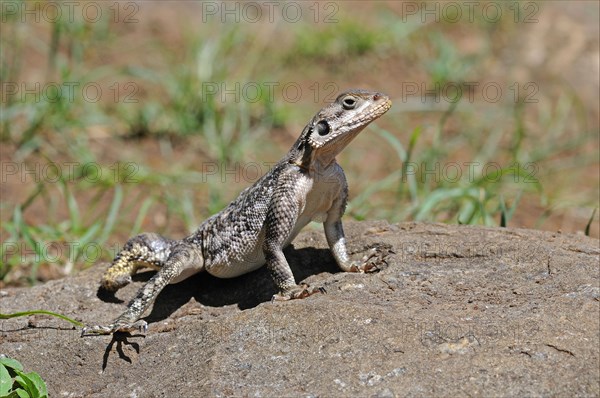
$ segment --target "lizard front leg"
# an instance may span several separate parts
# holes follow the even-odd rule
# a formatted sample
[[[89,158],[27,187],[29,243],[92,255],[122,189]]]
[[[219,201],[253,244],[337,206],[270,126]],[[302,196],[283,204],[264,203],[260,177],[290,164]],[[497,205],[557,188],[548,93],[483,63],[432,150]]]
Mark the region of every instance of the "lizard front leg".
[[[272,300],[286,300],[304,298],[312,294],[325,291],[321,288],[316,288],[312,289],[306,284],[297,285],[294,276],[282,250],[284,243],[289,237],[298,218],[301,199],[295,196],[298,192],[302,192],[302,189],[292,188],[283,183],[275,193],[270,205],[265,222],[265,236],[263,244],[263,251],[265,258],[266,265],[279,291],[278,293],[273,296]]]
[[[95,326],[83,328],[82,335],[95,334],[111,334],[115,332],[127,332],[140,331],[145,332],[147,328],[147,323],[139,319],[165,286],[175,280],[183,273],[193,269],[201,270],[203,263],[203,258],[199,249],[192,244],[184,241],[180,241],[173,245],[169,256],[160,269],[138,292],[135,298],[129,303],[126,311],[107,326]]]
[[[346,272],[356,272],[367,273],[380,271],[375,261],[371,261],[375,254],[373,253],[368,254],[360,261],[351,261],[347,253],[347,247],[341,219],[344,212],[347,198],[347,192],[345,188],[342,193],[334,202],[331,208],[328,212],[327,218],[324,224],[324,230],[329,247],[340,269]]]
[[[306,284],[296,284],[295,279],[282,251],[281,247],[277,247],[273,245],[266,245],[265,250],[266,264],[277,287],[279,292],[272,297],[272,300],[282,300],[299,299],[307,297],[315,293],[324,292],[323,288],[311,288]]]

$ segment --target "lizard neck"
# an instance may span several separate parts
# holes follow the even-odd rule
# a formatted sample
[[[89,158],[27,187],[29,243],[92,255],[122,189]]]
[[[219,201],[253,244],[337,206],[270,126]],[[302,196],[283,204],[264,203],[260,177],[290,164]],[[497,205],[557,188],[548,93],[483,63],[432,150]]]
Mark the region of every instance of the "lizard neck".
[[[310,126],[310,122],[304,129],[302,133],[290,150],[287,155],[289,163],[296,165],[305,171],[310,171],[313,162],[314,156],[314,149],[309,145],[308,140],[308,136],[311,130]]]
[[[312,130],[311,127],[312,123],[309,123],[305,128],[300,136],[288,153],[288,162],[296,165],[306,171],[321,171],[326,169],[335,163],[337,155],[362,131],[362,127],[349,131],[333,140],[327,143],[322,147],[316,148],[309,144],[309,136]]]

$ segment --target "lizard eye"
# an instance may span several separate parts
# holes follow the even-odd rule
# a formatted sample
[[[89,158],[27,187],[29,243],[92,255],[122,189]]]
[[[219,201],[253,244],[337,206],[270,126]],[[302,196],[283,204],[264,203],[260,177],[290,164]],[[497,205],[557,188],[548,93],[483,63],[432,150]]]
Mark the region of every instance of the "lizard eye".
[[[328,123],[326,121],[322,120],[318,122],[316,126],[317,132],[320,136],[324,136],[328,134],[330,131],[330,127]]]
[[[349,110],[354,109],[355,105],[356,107],[356,102],[355,98],[351,97],[352,96],[348,96],[343,99],[342,104],[344,109]]]

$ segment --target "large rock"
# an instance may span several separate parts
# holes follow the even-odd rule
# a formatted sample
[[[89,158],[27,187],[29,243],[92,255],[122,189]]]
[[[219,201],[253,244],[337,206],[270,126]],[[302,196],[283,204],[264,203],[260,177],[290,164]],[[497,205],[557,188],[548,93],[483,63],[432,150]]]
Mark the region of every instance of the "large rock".
[[[339,273],[319,229],[301,234],[286,252],[298,281],[324,287],[328,293],[290,302],[269,302],[275,289],[265,269],[228,281],[201,274],[164,290],[147,318],[150,327],[146,337],[81,337],[63,321],[43,316],[2,321],[0,352],[21,361],[27,371],[37,371],[47,382],[51,397],[154,397],[249,396],[550,396],[596,396],[600,395],[599,241],[582,236],[526,230],[426,224],[346,223],[350,248],[358,257],[366,248],[375,244],[391,245],[395,253],[388,258],[388,267],[373,275]],[[4,289],[0,304],[2,313],[47,308],[90,324],[110,322],[151,273],[144,273],[116,295],[125,302],[97,298],[98,278],[107,265],[100,265],[74,276],[28,289]]]

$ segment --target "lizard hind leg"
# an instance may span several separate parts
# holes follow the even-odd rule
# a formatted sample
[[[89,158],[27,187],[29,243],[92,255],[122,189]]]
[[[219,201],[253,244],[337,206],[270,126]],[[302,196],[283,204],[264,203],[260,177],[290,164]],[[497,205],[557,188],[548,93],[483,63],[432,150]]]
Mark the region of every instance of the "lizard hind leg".
[[[111,266],[105,271],[101,281],[101,286],[106,290],[113,292],[117,290],[131,282],[131,276],[135,274],[139,269],[149,267],[157,270],[161,268],[171,253],[175,241],[153,233],[143,233],[128,240],[124,247],[117,255],[113,261]]]
[[[160,269],[138,292],[135,297],[131,300],[125,312],[115,319],[112,324],[105,326],[100,325],[83,328],[81,336],[99,334],[111,334],[115,332],[131,332],[138,331],[145,332],[147,328],[146,322],[140,318],[166,285],[176,280],[180,276],[191,270],[197,272],[202,270],[204,260],[200,248],[193,245],[187,242],[179,241],[175,241],[171,246],[169,255]]]

